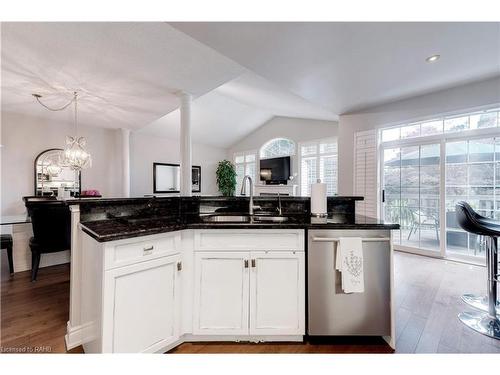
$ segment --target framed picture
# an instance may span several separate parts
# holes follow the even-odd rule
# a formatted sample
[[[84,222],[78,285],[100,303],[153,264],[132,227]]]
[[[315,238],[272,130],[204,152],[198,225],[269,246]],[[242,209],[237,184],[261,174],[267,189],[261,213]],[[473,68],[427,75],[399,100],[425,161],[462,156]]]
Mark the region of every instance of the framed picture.
[[[201,191],[201,166],[192,166],[192,192],[196,192],[200,193]]]
[[[155,162],[153,165],[153,193],[180,193],[180,164],[164,163],[159,163]],[[201,166],[192,166],[192,192],[201,193]]]

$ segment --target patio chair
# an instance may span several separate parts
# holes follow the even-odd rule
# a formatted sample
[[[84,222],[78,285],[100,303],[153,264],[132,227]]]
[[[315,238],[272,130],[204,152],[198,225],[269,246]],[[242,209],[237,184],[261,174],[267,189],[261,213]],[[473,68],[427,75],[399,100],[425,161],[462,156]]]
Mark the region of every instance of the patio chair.
[[[410,240],[411,235],[416,232],[419,227],[426,226],[433,227],[435,231],[437,241],[439,241],[439,219],[435,215],[429,214],[417,209],[418,210],[411,210],[411,215],[412,221],[409,234],[407,239]]]

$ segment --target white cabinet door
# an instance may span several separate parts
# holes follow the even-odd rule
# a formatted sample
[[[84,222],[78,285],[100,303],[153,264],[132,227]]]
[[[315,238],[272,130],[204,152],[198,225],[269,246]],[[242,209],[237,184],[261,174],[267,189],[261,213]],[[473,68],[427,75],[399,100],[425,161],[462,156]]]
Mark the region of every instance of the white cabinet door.
[[[179,254],[110,270],[105,272],[105,281],[103,301],[104,307],[103,332],[103,351],[132,353],[143,352],[156,352],[179,339],[179,327],[180,289],[178,264],[181,258]]]
[[[250,283],[250,335],[303,335],[305,331],[305,265],[303,252],[251,252]]]
[[[195,254],[195,293],[193,313],[193,333],[200,335],[208,334],[219,335],[241,335],[248,334],[249,272],[249,252],[199,252]]]

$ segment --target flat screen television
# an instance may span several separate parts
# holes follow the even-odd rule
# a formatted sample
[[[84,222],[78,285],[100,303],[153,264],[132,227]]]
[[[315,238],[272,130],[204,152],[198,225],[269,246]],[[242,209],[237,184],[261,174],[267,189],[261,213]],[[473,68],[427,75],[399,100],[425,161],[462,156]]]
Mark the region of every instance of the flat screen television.
[[[260,180],[265,182],[267,184],[286,184],[290,176],[290,156],[285,157],[281,157],[268,159],[264,159],[260,160]]]

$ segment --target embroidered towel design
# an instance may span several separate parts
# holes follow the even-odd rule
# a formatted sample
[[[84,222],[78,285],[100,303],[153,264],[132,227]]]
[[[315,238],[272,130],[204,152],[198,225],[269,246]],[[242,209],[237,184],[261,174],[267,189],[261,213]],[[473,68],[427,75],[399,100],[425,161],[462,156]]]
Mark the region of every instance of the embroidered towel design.
[[[364,292],[364,282],[363,259],[362,239],[355,237],[344,237],[339,239],[337,246],[337,250],[336,254],[335,267],[341,273],[342,289],[345,293],[360,293]]]

